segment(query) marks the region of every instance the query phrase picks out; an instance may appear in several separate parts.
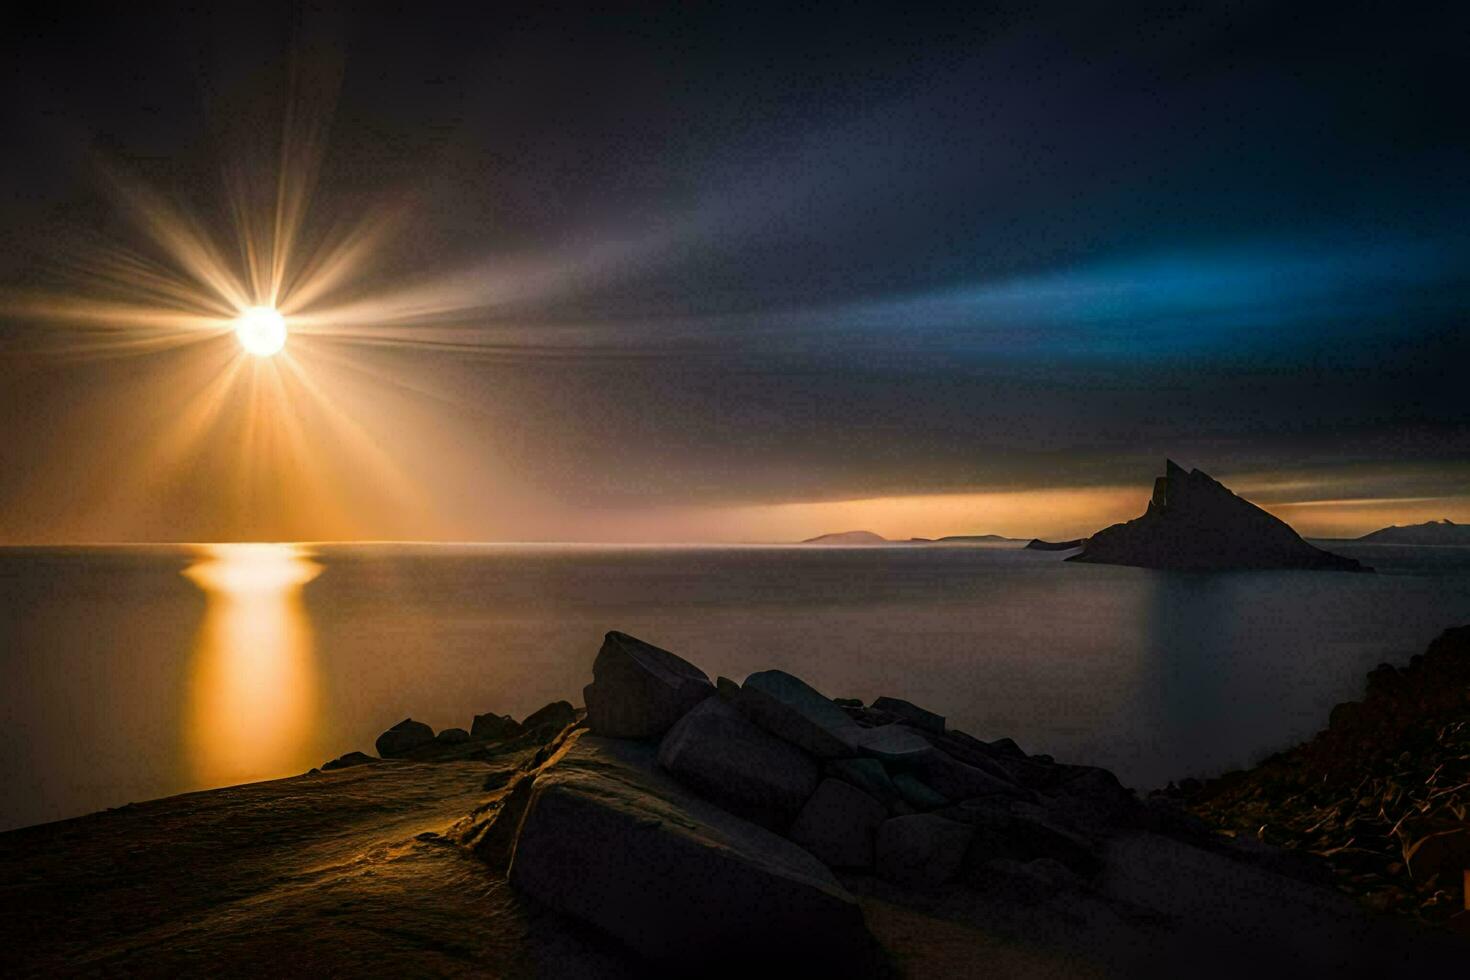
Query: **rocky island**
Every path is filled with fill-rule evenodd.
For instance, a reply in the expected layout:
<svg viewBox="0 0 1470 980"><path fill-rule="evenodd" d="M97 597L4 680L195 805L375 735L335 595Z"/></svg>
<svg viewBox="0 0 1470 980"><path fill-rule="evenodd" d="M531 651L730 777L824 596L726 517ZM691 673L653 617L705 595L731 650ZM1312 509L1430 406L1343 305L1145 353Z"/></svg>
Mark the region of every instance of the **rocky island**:
<svg viewBox="0 0 1470 980"><path fill-rule="evenodd" d="M1168 459L1164 476L1157 478L1151 499L1143 516L1101 530L1083 541L1081 552L1065 559L1072 562L1126 565L1159 569L1201 571L1244 569L1304 569L1368 571L1359 561L1333 554L1305 542L1289 525L1229 490L1200 470L1187 471Z"/></svg>
<svg viewBox="0 0 1470 980"><path fill-rule="evenodd" d="M836 545L875 545L888 543L886 539L874 532L863 530L827 533L801 541L801 544Z"/></svg>
<svg viewBox="0 0 1470 980"><path fill-rule="evenodd" d="M289 966L297 972L531 976L644 976L655 970L725 975L778 967L854 976L1231 976L1260 962L1290 962L1301 975L1394 975L1413 964L1451 963L1465 948L1408 923L1373 916L1332 889L1322 858L1278 848L1249 834L1224 835L1165 795L1141 799L1105 770L1028 753L1005 737L986 740L950 728L943 717L898 697L831 698L782 670L757 671L738 684L627 634L609 632L595 659L583 709L558 701L520 721L490 711L443 733L406 718L378 738L379 759L357 751L300 777L175 797L0 835L0 893L7 901L0 966L7 975L57 972L255 975Z"/></svg>
<svg viewBox="0 0 1470 980"><path fill-rule="evenodd" d="M1415 525L1395 526L1386 527L1362 536L1355 540L1366 543L1422 546L1429 545L1470 545L1470 525L1456 523L1446 518L1438 521L1430 521Z"/></svg>

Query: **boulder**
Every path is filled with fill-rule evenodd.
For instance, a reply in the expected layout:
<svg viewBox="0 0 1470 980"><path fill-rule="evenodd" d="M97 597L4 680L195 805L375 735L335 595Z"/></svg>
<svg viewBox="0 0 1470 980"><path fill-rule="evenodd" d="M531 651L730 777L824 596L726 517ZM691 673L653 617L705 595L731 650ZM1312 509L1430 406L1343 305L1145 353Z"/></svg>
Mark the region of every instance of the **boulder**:
<svg viewBox="0 0 1470 980"><path fill-rule="evenodd" d="M492 713L487 713L474 716L471 731L472 738L495 740L513 737L521 733L522 729L521 725L508 715L496 715Z"/></svg>
<svg viewBox="0 0 1470 980"><path fill-rule="evenodd" d="M945 734L945 718L902 699L887 697L877 698L872 704L873 708L891 713L916 728L938 735Z"/></svg>
<svg viewBox="0 0 1470 980"><path fill-rule="evenodd" d="M471 737L470 733L462 728L449 728L441 731L435 736L435 742L442 744L459 744L470 741Z"/></svg>
<svg viewBox="0 0 1470 980"><path fill-rule="evenodd" d="M525 718L521 723L521 728L529 730L544 727L559 731L576 720L576 711L570 703L563 699L546 705Z"/></svg>
<svg viewBox="0 0 1470 980"><path fill-rule="evenodd" d="M921 811L932 810L947 806L953 801L937 792L909 773L900 773L892 776L892 783L906 803L915 809Z"/></svg>
<svg viewBox="0 0 1470 980"><path fill-rule="evenodd" d="M553 909L594 926L664 967L702 973L755 964L861 971L875 947L857 903L822 863L797 845L697 797L655 766L650 745L575 734L564 753L536 775L519 828L508 878L513 886Z"/></svg>
<svg viewBox="0 0 1470 980"><path fill-rule="evenodd" d="M1043 858L1053 859L1082 875L1094 875L1101 865L1098 853L1089 840L1057 819L1041 806L1019 800L999 798L969 800L941 812L945 818L975 827L976 833L965 857L966 872L973 875L994 860L1005 859L1025 862Z"/></svg>
<svg viewBox="0 0 1470 980"><path fill-rule="evenodd" d="M434 741L434 732L429 725L406 718L380 735L375 742L375 748L381 758L398 758L407 755L415 749Z"/></svg>
<svg viewBox="0 0 1470 980"><path fill-rule="evenodd" d="M787 835L832 868L861 869L872 867L876 830L888 816L888 809L880 802L861 790L839 779L829 778L823 780L798 815Z"/></svg>
<svg viewBox="0 0 1470 980"><path fill-rule="evenodd" d="M875 864L877 873L885 879L913 886L936 886L952 880L960 874L974 830L971 826L928 813L889 818L880 826L876 839Z"/></svg>
<svg viewBox="0 0 1470 980"><path fill-rule="evenodd" d="M825 766L825 774L830 777L841 779L860 789L889 808L900 799L900 794L880 761L872 758L830 760Z"/></svg>
<svg viewBox="0 0 1470 980"><path fill-rule="evenodd" d="M1028 792L1020 788L1003 773L998 774L961 761L942 751L932 748L929 753L916 756L908 764L909 770L931 789L951 800L964 800L976 797L995 795L1024 795Z"/></svg>
<svg viewBox="0 0 1470 980"><path fill-rule="evenodd" d="M924 737L906 726L886 725L881 727L861 729L855 739L860 753L880 760L884 763L898 766L909 765L935 752L934 748Z"/></svg>
<svg viewBox="0 0 1470 980"><path fill-rule="evenodd" d="M353 751L321 765L322 771L331 771L369 763L377 761L364 753Z"/></svg>
<svg viewBox="0 0 1470 980"><path fill-rule="evenodd" d="M998 755L1025 760L1026 754L1012 738L1004 737L985 744Z"/></svg>
<svg viewBox="0 0 1470 980"><path fill-rule="evenodd" d="M710 697L683 717L664 738L658 749L658 762L689 788L739 814L771 828L784 828L797 815L817 787L820 777L819 764L804 752L758 727L722 698Z"/></svg>
<svg viewBox="0 0 1470 980"><path fill-rule="evenodd" d="M860 729L842 708L795 676L780 670L768 670L749 675L734 701L742 712L763 729L820 758L839 758L856 754L853 747Z"/></svg>
<svg viewBox="0 0 1470 980"><path fill-rule="evenodd" d="M595 733L611 737L640 739L658 737L670 729L683 715L713 692L713 687L703 671L672 653L617 631L608 632L593 666L594 681L584 689L588 725Z"/></svg>
<svg viewBox="0 0 1470 980"><path fill-rule="evenodd" d="M1111 771L1097 767L1076 765L1060 765L1057 780L1052 789L1055 800L1052 808L1066 814L1071 821L1081 826L1110 827L1130 823L1144 818L1142 805L1132 791L1122 786Z"/></svg>

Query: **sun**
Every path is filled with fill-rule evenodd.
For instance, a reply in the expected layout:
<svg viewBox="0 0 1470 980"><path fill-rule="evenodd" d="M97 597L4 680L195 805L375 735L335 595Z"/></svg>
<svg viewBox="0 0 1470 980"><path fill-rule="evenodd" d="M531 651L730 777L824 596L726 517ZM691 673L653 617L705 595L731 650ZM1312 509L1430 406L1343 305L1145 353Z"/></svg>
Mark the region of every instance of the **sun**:
<svg viewBox="0 0 1470 980"><path fill-rule="evenodd" d="M269 357L282 350L286 342L288 333L284 318L275 308L267 306L256 306L244 310L234 322L236 334L245 351L257 356Z"/></svg>

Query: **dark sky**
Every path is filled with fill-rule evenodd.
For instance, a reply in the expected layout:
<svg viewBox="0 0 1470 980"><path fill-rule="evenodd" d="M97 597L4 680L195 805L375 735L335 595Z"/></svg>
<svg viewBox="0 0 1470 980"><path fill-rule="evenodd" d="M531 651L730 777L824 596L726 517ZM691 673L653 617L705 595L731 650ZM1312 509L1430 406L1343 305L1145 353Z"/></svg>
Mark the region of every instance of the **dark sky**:
<svg viewBox="0 0 1470 980"><path fill-rule="evenodd" d="M119 209L111 180L153 188L226 240L233 222L223 190L232 174L272 175L287 107L324 141L303 241L322 242L366 213L395 219L340 300L418 287L436 303L318 340L363 386L378 378L460 463L436 467L408 424L367 424L378 451L421 476L432 521L361 519L359 534L506 536L501 503L537 499L559 508L742 507L829 500L1036 488L1146 486L1166 455L1246 483L1265 503L1406 499L1470 518L1470 405L1461 379L1470 360L1470 132L1464 80L1470 9L1463 5L991 5L696 9L444 8L418 2L364 12L251 4L248 11L91 12L51 5L9 15L4 27L4 153L0 155L0 280L13 290L71 288L98 245L147 251ZM119 503L55 489L102 480L100 443L171 354L76 358L64 322L38 322L12 304L0 316L0 534L16 538L307 535L316 524L214 514L198 503L221 474L184 458L172 497ZM527 535L556 536L550 511Z"/></svg>

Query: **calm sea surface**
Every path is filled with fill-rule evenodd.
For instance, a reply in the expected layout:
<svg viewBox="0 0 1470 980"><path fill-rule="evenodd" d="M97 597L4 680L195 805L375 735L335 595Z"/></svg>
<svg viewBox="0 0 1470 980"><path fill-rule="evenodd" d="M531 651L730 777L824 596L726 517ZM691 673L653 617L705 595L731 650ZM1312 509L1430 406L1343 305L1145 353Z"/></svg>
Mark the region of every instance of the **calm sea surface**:
<svg viewBox="0 0 1470 980"><path fill-rule="evenodd" d="M377 733L409 714L438 728L469 725L475 712L524 714L560 697L579 702L604 630L618 628L674 650L710 673L735 677L779 665L835 697L902 696L948 715L950 724L986 739L1011 735L1028 751L1108 766L1138 789L1250 763L1319 729L1333 703L1359 695L1364 672L1381 661L1405 661L1447 626L1470 622L1470 549L1329 544L1380 569L1377 575L1319 572L1185 574L1063 563L1057 555L997 547L686 547L327 545L0 549L0 828L15 827L180 792L298 773L352 749L371 751Z"/></svg>

